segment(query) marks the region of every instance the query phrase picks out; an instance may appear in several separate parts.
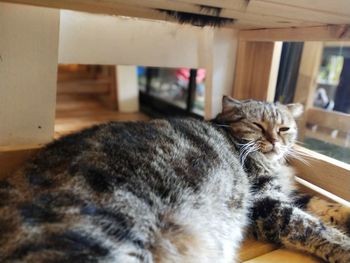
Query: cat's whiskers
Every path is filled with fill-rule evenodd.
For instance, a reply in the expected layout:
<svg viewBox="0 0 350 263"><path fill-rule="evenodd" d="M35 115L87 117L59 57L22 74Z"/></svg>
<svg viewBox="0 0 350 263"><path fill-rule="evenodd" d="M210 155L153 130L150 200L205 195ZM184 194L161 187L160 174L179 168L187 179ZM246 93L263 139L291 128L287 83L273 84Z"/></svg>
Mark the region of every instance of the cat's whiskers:
<svg viewBox="0 0 350 263"><path fill-rule="evenodd" d="M297 140L295 143L299 145L305 145L305 142L304 142Z"/></svg>
<svg viewBox="0 0 350 263"><path fill-rule="evenodd" d="M295 149L295 148L284 146L281 147L281 148L286 150L285 154L285 158L289 159L292 158L297 160L305 164L306 165L310 166L310 164L306 158L310 157L308 156L302 152Z"/></svg>
<svg viewBox="0 0 350 263"><path fill-rule="evenodd" d="M242 164L244 164L246 159L250 153L257 151L259 148L255 141L250 141L244 144L238 144L243 146L240 148L240 152L239 157L241 165Z"/></svg>

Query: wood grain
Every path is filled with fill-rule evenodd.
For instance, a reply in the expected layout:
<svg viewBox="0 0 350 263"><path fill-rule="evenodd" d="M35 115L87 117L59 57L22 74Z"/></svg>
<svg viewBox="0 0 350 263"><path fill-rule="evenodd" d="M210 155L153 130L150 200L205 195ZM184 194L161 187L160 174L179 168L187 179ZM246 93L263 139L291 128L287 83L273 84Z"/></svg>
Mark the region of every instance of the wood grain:
<svg viewBox="0 0 350 263"><path fill-rule="evenodd" d="M295 146L297 150L302 152L304 156L309 156L305 158L306 163L300 161L295 159L291 160L291 164L296 170L299 177L346 200L350 202L350 165L334 159L299 146Z"/></svg>
<svg viewBox="0 0 350 263"><path fill-rule="evenodd" d="M304 110L306 113L311 106L312 106L317 85L317 77L322 57L323 51L323 42L305 42L304 45L299 68L298 76L294 98L294 102L300 103L304 105ZM307 121L307 114L303 114L298 120L299 134L298 138L301 142L304 140Z"/></svg>
<svg viewBox="0 0 350 263"><path fill-rule="evenodd" d="M284 2L280 1L250 0L220 0L216 1L202 0L109 0L63 0L59 1L41 0L0 0L14 3L18 3L55 8L69 9L73 10L135 17L171 21L175 21L175 19L166 14L159 11L159 9L203 15L208 15L234 19L234 23L231 23L227 26L239 28L279 28L304 27L333 24L350 24L350 18L348 8L349 4L341 0L337 0L337 3L332 5L322 0L319 5L319 7L308 0L298 1L294 3L289 0Z"/></svg>
<svg viewBox="0 0 350 263"><path fill-rule="evenodd" d="M279 249L271 252L247 261L243 261L246 263L279 263L283 262L290 263L322 263L325 261L322 261L322 260L307 254L295 251L291 251L286 249Z"/></svg>
<svg viewBox="0 0 350 263"><path fill-rule="evenodd" d="M275 88L279 63L279 57L281 50L281 44L272 42L253 42L241 40L240 39L237 53L236 68L234 84L232 96L237 99L253 99L262 100L271 99L273 95L270 90Z"/></svg>
<svg viewBox="0 0 350 263"><path fill-rule="evenodd" d="M350 40L350 29L349 25L345 24L346 25L328 25L308 27L290 28L263 29L240 30L240 38L249 41L337 41L345 41Z"/></svg>
<svg viewBox="0 0 350 263"><path fill-rule="evenodd" d="M12 146L24 144L36 144L49 142L53 138L54 126L54 118L56 90L58 51L59 21L59 11L45 8L37 8L29 6L12 5L0 2L0 77L0 146Z"/></svg>
<svg viewBox="0 0 350 263"><path fill-rule="evenodd" d="M246 239L243 243L240 250L239 255L239 261L242 262L255 258L268 253L277 249L278 248L277 246L270 243L258 241L254 239Z"/></svg>
<svg viewBox="0 0 350 263"><path fill-rule="evenodd" d="M34 145L36 146L31 146L27 145L24 149L9 149L5 150L0 148L0 179L2 179L12 175L13 172L15 171L27 160L40 149L40 146Z"/></svg>

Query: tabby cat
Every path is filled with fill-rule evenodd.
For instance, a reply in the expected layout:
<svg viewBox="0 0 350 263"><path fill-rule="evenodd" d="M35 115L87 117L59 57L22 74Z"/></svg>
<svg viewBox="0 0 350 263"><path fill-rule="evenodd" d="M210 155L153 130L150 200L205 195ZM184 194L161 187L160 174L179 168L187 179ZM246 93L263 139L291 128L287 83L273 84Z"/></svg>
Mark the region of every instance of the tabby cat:
<svg viewBox="0 0 350 263"><path fill-rule="evenodd" d="M62 138L50 144L13 176L0 182L0 262L15 262L56 263L60 262L167 263L177 262L182 263L232 263L237 257L237 250L247 227L256 238L314 254L330 262L350 263L350 237L343 233L349 230L349 211L310 197L297 195L293 187L293 170L286 165L285 159L292 153L297 134L295 118L301 114L301 106L296 104L283 105L250 100L238 101L224 96L222 113L210 122L188 119L155 120L146 123L142 122L112 123L96 126ZM318 211L323 222L310 213ZM330 224L337 224L339 231ZM326 209L320 211L320 205Z"/></svg>

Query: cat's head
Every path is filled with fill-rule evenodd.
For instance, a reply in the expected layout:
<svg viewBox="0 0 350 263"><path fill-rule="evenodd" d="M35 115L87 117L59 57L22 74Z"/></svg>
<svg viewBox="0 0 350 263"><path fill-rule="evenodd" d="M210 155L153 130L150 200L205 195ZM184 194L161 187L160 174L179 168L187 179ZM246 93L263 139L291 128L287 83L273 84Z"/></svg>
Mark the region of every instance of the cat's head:
<svg viewBox="0 0 350 263"><path fill-rule="evenodd" d="M223 100L223 108L222 113L218 115L217 120L223 125L229 128L232 135L242 143L241 154L247 154L253 151L258 151L262 153L268 158L273 160L277 160L286 156L290 151L297 138L297 127L295 119L301 115L303 111L303 106L299 103L284 105L277 103L273 103L251 100L238 101L224 95Z"/></svg>

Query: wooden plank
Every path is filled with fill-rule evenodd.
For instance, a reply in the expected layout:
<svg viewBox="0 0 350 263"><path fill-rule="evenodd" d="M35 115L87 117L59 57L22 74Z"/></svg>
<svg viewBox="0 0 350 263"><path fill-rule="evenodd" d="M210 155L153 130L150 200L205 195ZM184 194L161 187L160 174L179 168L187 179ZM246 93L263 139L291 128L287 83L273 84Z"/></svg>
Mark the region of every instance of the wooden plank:
<svg viewBox="0 0 350 263"><path fill-rule="evenodd" d="M346 48L350 47L350 42L348 41L329 41L324 43L324 47L337 47L341 48L346 47ZM349 2L350 4L350 1Z"/></svg>
<svg viewBox="0 0 350 263"><path fill-rule="evenodd" d="M204 5L214 7L229 9L244 11L246 9L247 5L248 4L246 0L214 0L216 1L210 0L177 0L177 2L183 2L190 3L198 5Z"/></svg>
<svg viewBox="0 0 350 263"><path fill-rule="evenodd" d="M303 104L305 108L305 111L312 106L313 102L314 95L317 85L317 77L319 70L320 65L323 51L323 42L305 42L304 45L298 74L298 78L296 86L296 90L294 98L294 102L298 102Z"/></svg>
<svg viewBox="0 0 350 263"><path fill-rule="evenodd" d="M325 0L317 0L317 3L313 0L268 0L271 2L289 6L297 7L310 10L322 12L330 13L348 16L350 15L350 1L346 0L331 0L333 1Z"/></svg>
<svg viewBox="0 0 350 263"><path fill-rule="evenodd" d="M205 85L204 118L209 119L213 118L213 111L212 113L213 105L212 97L213 93L213 74L214 70L213 65L214 53L213 55L214 49L214 32L212 28L206 28L201 32L198 50L198 56L200 59L199 63L206 71L205 81Z"/></svg>
<svg viewBox="0 0 350 263"><path fill-rule="evenodd" d="M331 41L336 40L343 41L350 40L350 29L349 25L328 25L324 26L306 27L295 28L273 29L262 29L240 30L240 39L248 41Z"/></svg>
<svg viewBox="0 0 350 263"><path fill-rule="evenodd" d="M23 149L18 148L20 147L15 147L11 149L8 146L6 150L4 147L0 147L0 179L2 179L12 175L21 165L40 149L40 146L34 145L35 146L28 145L27 146L23 146L22 145Z"/></svg>
<svg viewBox="0 0 350 263"><path fill-rule="evenodd" d="M345 113L333 111L328 111L323 109L317 108L313 108L313 107L308 109L306 113L307 117L307 123L314 124L325 127L327 127L333 130L337 130L342 131L347 133L350 132L350 115Z"/></svg>
<svg viewBox="0 0 350 263"><path fill-rule="evenodd" d="M0 0L8 2L28 4L32 5L59 8L98 13L110 14L124 16L130 16L151 19L163 20L172 22L176 22L176 20L163 12L158 11L161 9L207 15L209 12L198 5L181 1L161 0L154 0L148 1L136 0L132 1L120 0L109 1L81 0L44 1L38 0ZM227 24L225 27L241 28L254 26L260 28L275 28L293 26L306 26L319 25L316 23L308 23L291 19L282 18L277 16L268 16L257 13L246 13L238 10L228 9L222 9L219 15L220 17L233 18L236 20L234 24Z"/></svg>
<svg viewBox="0 0 350 263"><path fill-rule="evenodd" d="M227 29L221 28L223 29L212 29L214 32L213 43L212 82L211 93L210 97L211 101L211 115L205 117L209 118L213 118L222 111L222 99L223 95L231 95L233 86L235 64L237 53L237 40L238 32L233 30ZM207 89L206 85L204 89Z"/></svg>
<svg viewBox="0 0 350 263"><path fill-rule="evenodd" d="M302 103L304 106L304 111L307 112L310 107L312 107L313 103L314 96L317 85L317 77L322 56L323 48L323 42L305 42L304 45L300 64L299 68L298 77L294 98L294 102ZM306 113L298 120L299 134L298 138L302 142L305 134L307 118Z"/></svg>
<svg viewBox="0 0 350 263"><path fill-rule="evenodd" d="M282 50L283 42L275 42L274 45L271 61L269 77L268 85L267 90L266 100L270 102L274 102L275 93L277 84L277 81L280 63L281 54Z"/></svg>
<svg viewBox="0 0 350 263"><path fill-rule="evenodd" d="M315 139L332 144L338 145L338 146L350 148L350 146L347 138L345 137L332 137L330 132L328 134L318 130L314 131L313 131L309 129L305 129L304 132L303 136L304 138L306 137Z"/></svg>
<svg viewBox="0 0 350 263"><path fill-rule="evenodd" d="M121 112L135 112L139 111L139 92L137 76L137 70L136 66L128 66L116 65L116 82L118 102L118 110Z"/></svg>
<svg viewBox="0 0 350 263"><path fill-rule="evenodd" d="M307 9L303 7L295 6L291 5L275 3L269 1L261 0L250 0L247 8L247 12L257 13L268 16L278 14L278 16L290 19L320 23L329 24L346 24L350 23L350 14L335 14L331 12L322 11L318 11L313 9ZM313 5L317 6L317 2Z"/></svg>
<svg viewBox="0 0 350 263"><path fill-rule="evenodd" d="M23 144L39 144L48 142L53 138L54 126L58 54L59 16L59 10L15 5L0 2L0 45L1 49L0 70L0 146Z"/></svg>
<svg viewBox="0 0 350 263"><path fill-rule="evenodd" d="M274 15L267 16L257 13L248 13L241 10L246 4L239 1L231 1L234 5L235 9L227 9L225 8L220 10L216 14L215 11L205 8L203 8L203 4L196 4L188 3L180 1L164 0L150 0L146 1L142 0L114 0L113 3L120 4L136 6L141 6L146 7L152 9L159 9L170 10L189 13L205 15L209 15L238 20L239 24L251 24L260 27L279 27L308 25L312 25L312 23L308 23L301 21L291 19L287 19ZM314 26L318 23L313 23Z"/></svg>
<svg viewBox="0 0 350 263"><path fill-rule="evenodd" d="M161 20L170 20L166 14L153 9L148 8L144 8L127 5L117 5L112 2L103 2L92 0L64 0L56 1L28 0L0 0L0 2L5 2L37 6L54 8L65 9L95 13L123 16L139 17L141 18Z"/></svg>
<svg viewBox="0 0 350 263"><path fill-rule="evenodd" d="M137 65L159 67L184 67L195 68L202 67L198 63L198 57L197 52L201 32L201 28L173 24L110 16L107 16L62 10L61 14L60 45L59 62L67 64L73 63L86 64L115 65ZM98 39L98 45L96 45L96 39ZM149 36L152 31L152 37Z"/></svg>
<svg viewBox="0 0 350 263"><path fill-rule="evenodd" d="M123 113L107 108L94 96L80 95L81 96L71 95L66 95L64 96L58 96L57 105L55 125L55 138L59 138L63 135L67 134L98 124L110 121L147 120L150 118L142 113Z"/></svg>
<svg viewBox="0 0 350 263"><path fill-rule="evenodd" d="M295 146L296 150L301 152L303 156L308 156L305 159L307 163L305 163L295 159L291 160L291 164L296 170L299 177L315 185L348 201L350 201L350 165L318 153L300 146Z"/></svg>
<svg viewBox="0 0 350 263"><path fill-rule="evenodd" d="M294 179L296 183L297 189L302 192L307 193L311 195L316 196L324 200L331 202L335 202L350 208L350 202L343 199L338 196L331 193L307 181L296 176Z"/></svg>
<svg viewBox="0 0 350 263"><path fill-rule="evenodd" d="M288 250L286 249L279 249L273 251L269 253L244 262L247 263L279 263L283 262L294 263L301 263L299 262L308 263L321 263L325 262L320 259L302 252Z"/></svg>
<svg viewBox="0 0 350 263"><path fill-rule="evenodd" d="M58 83L57 87L58 93L85 93L102 94L106 94L110 91L110 87L112 79L108 78L101 78L103 79L91 80L78 80Z"/></svg>
<svg viewBox="0 0 350 263"><path fill-rule="evenodd" d="M251 98L261 100L266 100L269 92L269 87L273 88L276 77L276 68L278 64L275 58L273 69L271 68L274 56L279 53L275 51L276 46L280 50L280 44L272 42L257 42L243 41L239 41L238 54L236 62L236 68L233 92L233 97L237 99L247 99ZM272 96L270 91L269 97ZM270 79L274 77L274 81Z"/></svg>
<svg viewBox="0 0 350 263"><path fill-rule="evenodd" d="M240 249L239 256L239 261L241 262L249 260L260 256L275 250L277 249L277 246L273 244L265 242L258 241L254 239L246 239L243 243Z"/></svg>

